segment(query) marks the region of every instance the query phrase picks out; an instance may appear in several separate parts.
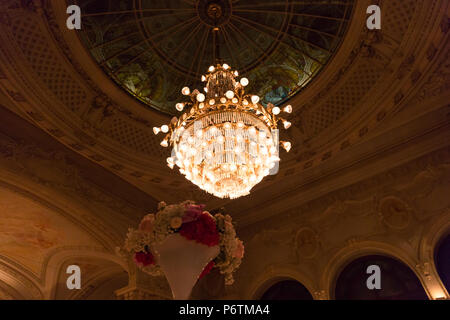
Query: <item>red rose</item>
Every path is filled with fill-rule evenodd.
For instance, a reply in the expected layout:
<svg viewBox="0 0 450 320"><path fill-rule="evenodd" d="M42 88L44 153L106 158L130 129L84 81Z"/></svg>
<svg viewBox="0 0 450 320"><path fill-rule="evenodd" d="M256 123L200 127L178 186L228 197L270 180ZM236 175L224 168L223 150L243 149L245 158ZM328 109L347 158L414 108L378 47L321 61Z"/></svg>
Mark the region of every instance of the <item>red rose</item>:
<svg viewBox="0 0 450 320"><path fill-rule="evenodd" d="M214 261L210 261L207 265L203 270L199 277L199 279L200 279L206 275L210 273L210 272L214 266L215 265Z"/></svg>
<svg viewBox="0 0 450 320"><path fill-rule="evenodd" d="M134 260L137 265L141 267L145 267L146 266L155 264L155 261L153 256L151 253L141 252L136 252L134 256Z"/></svg>
<svg viewBox="0 0 450 320"><path fill-rule="evenodd" d="M183 236L189 240L194 240L200 243L204 244L208 246L214 246L219 244L219 235L214 218L210 214L204 213L196 220L191 222L185 223L181 226L179 233Z"/></svg>
<svg viewBox="0 0 450 320"><path fill-rule="evenodd" d="M205 206L206 205L200 204L202 205L194 205L190 204L185 206L185 213L182 219L183 219L183 223L186 223L194 221L198 219L201 215Z"/></svg>

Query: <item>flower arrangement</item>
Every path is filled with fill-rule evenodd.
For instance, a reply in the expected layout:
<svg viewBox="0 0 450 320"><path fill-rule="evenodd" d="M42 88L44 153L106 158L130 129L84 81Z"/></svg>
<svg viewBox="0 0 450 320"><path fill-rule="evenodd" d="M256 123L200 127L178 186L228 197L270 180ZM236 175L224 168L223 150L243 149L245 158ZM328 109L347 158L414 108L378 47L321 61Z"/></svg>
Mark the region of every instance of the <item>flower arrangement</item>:
<svg viewBox="0 0 450 320"><path fill-rule="evenodd" d="M192 201L185 201L179 204L167 205L162 201L158 206L158 213L146 215L141 221L138 229L129 229L125 243L124 249L133 256L135 262L143 271L153 275L162 275L163 273L153 252L153 246L157 243L161 243L170 235L174 233L178 233L185 238L209 246L219 246L220 251L216 258L211 261L204 269L200 276L200 278L207 274L214 268L219 268L220 272L225 275L225 282L228 286L234 282L232 274L239 267L244 254L244 247L243 242L236 237L236 233L230 216L219 213L212 215L208 212L204 210L205 206L201 204L196 204Z"/></svg>

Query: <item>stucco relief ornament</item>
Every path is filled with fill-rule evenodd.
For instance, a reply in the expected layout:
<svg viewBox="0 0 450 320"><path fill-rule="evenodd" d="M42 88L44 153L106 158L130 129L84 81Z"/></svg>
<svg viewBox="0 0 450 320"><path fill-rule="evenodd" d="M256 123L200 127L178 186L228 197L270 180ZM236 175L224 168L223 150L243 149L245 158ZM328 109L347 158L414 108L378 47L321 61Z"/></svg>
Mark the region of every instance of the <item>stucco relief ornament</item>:
<svg viewBox="0 0 450 320"><path fill-rule="evenodd" d="M312 229L308 228L303 228L297 232L295 236L294 247L295 252L298 260L301 258L306 259L311 259L316 256L319 248L319 241L318 236Z"/></svg>
<svg viewBox="0 0 450 320"><path fill-rule="evenodd" d="M117 250L123 255L133 257L134 261L140 269L152 275L165 275L171 288L174 299L188 299L197 280L210 272L212 268L218 268L225 277L225 284L229 285L234 282L232 274L240 266L244 253L243 243L237 236L230 216L219 213L212 215L204 209L204 205L196 204L192 201L185 201L179 204L167 205L163 202L159 204L157 214L147 214L141 221L138 229L129 228L124 247Z"/></svg>
<svg viewBox="0 0 450 320"><path fill-rule="evenodd" d="M380 217L385 224L389 227L395 229L403 229L407 227L411 219L411 208L402 200L394 196L389 196L382 199L379 203L379 209L378 207Z"/></svg>

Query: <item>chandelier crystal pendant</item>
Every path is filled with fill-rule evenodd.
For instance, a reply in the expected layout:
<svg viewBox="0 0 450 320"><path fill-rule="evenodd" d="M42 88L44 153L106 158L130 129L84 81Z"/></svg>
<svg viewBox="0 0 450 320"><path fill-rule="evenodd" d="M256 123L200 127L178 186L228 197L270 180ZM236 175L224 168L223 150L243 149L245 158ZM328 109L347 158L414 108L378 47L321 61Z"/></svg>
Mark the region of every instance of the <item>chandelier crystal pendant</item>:
<svg viewBox="0 0 450 320"><path fill-rule="evenodd" d="M266 109L261 103L259 96L246 94L244 88L249 82L247 78L241 78L237 82L238 72L232 70L228 64L218 65L209 67L207 74L202 76L201 80L205 83L204 94L196 90L192 91L187 87L182 88L182 94L190 98L189 101L177 103L175 107L179 111L185 111L179 118L173 117L170 124L152 128L155 134L161 132L166 134L161 143L163 147L172 147L172 155L167 159L167 163L170 168L179 167L179 171L189 180L202 189L220 198L236 198L250 194L251 189L266 176L277 172L278 163L280 159L278 153L279 143L288 153L291 147L291 142L279 141L277 124L280 120L286 130L290 127L292 123L278 116L281 112L292 113L292 106L288 105L282 109L269 103Z"/></svg>

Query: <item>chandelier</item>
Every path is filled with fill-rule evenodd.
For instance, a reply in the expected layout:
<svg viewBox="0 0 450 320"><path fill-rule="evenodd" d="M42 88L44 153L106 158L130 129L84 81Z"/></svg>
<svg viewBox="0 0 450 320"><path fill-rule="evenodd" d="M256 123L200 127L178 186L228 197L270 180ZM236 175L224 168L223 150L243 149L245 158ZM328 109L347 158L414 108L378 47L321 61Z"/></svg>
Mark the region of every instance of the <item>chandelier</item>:
<svg viewBox="0 0 450 320"><path fill-rule="evenodd" d="M220 198L237 198L249 194L251 189L266 176L277 172L279 157L278 152L280 144L288 153L291 147L291 143L286 141L279 141L277 125L280 120L286 130L290 127L292 123L278 116L283 111L287 113L292 113L292 106L288 105L282 109L269 103L266 108L261 104L259 96L246 94L244 88L250 81L246 78L242 78L237 82L238 72L233 70L226 64L219 64L209 67L207 74L202 76L201 80L205 83L204 93L184 87L181 92L190 100L176 104L176 110L185 112L178 118L173 117L170 124L152 128L155 134L161 132L166 134L161 143L163 147L172 147L172 154L167 159L167 163L170 168L178 167L181 174L200 188Z"/></svg>

